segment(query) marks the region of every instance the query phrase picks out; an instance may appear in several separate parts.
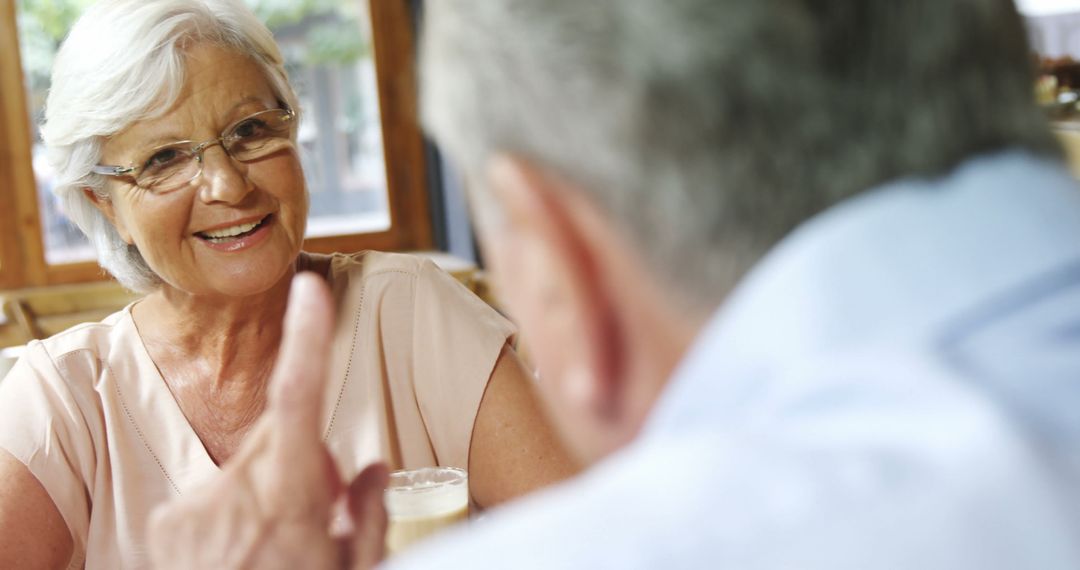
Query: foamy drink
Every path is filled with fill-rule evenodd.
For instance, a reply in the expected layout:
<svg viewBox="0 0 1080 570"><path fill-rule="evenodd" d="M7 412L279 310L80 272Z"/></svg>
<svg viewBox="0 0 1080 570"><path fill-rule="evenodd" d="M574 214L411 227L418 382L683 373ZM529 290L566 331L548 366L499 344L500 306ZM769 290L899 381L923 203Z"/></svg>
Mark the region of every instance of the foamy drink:
<svg viewBox="0 0 1080 570"><path fill-rule="evenodd" d="M467 519L469 498L467 473L463 470L454 468L422 468L417 470L399 471L391 474L389 485L384 496L389 522L386 540L387 556L392 555L439 530Z"/></svg>

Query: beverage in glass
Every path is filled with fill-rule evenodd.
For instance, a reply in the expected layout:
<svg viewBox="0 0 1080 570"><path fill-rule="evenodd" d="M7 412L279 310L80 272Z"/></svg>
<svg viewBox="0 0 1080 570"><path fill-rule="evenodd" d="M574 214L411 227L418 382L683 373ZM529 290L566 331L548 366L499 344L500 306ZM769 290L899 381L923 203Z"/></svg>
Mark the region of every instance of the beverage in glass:
<svg viewBox="0 0 1080 570"><path fill-rule="evenodd" d="M468 518L469 497L467 473L461 469L445 467L429 467L392 473L384 497L389 523L386 540L387 556L392 555L435 532Z"/></svg>

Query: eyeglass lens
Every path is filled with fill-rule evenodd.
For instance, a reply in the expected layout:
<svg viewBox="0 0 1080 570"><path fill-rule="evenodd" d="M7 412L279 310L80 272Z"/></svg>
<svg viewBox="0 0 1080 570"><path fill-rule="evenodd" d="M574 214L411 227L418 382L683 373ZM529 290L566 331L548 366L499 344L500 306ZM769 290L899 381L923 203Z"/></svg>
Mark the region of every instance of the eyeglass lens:
<svg viewBox="0 0 1080 570"><path fill-rule="evenodd" d="M163 192L177 188L196 178L201 171L201 152L220 141L226 151L233 159L243 162L254 160L278 151L289 143L294 116L287 111L277 109L260 112L239 121L229 128L220 139L205 142L194 147L189 142L177 143L156 148L147 153L147 157L139 163L140 168L135 181L140 187L157 192Z"/></svg>

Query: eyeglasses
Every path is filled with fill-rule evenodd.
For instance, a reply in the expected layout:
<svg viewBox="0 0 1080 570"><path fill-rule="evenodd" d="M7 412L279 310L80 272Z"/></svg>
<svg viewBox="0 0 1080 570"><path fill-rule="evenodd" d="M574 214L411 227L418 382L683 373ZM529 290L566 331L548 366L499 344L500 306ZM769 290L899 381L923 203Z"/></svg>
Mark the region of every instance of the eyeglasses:
<svg viewBox="0 0 1080 570"><path fill-rule="evenodd" d="M224 130L220 137L205 142L181 141L155 147L140 155L140 159L126 167L103 165L93 167L92 172L107 176L132 178L138 187L159 194L176 190L195 179L201 174L203 166L202 152L219 143L229 156L240 162L247 162L267 156L290 145L296 118L295 112L290 109L272 109L255 113L232 124Z"/></svg>

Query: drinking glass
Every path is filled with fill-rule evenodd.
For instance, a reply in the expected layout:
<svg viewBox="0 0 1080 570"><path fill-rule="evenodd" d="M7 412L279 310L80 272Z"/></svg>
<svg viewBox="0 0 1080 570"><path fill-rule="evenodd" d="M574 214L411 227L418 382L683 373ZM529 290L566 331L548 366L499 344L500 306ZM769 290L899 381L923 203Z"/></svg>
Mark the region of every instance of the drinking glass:
<svg viewBox="0 0 1080 570"><path fill-rule="evenodd" d="M414 543L444 528L467 519L469 511L468 477L465 470L447 467L426 467L418 469L392 472L384 497L389 522L386 541L387 556L392 555Z"/></svg>

